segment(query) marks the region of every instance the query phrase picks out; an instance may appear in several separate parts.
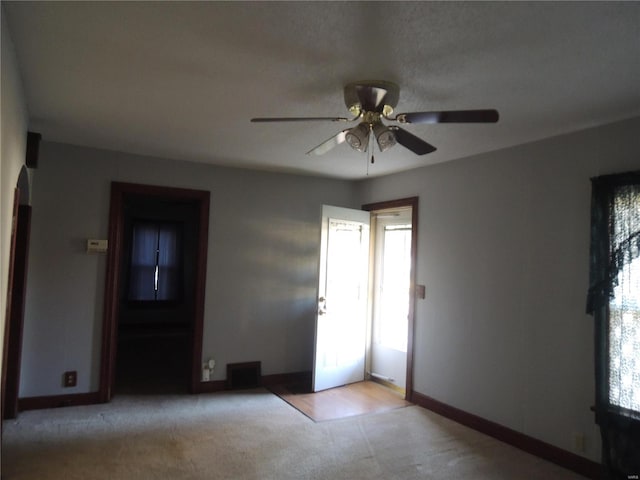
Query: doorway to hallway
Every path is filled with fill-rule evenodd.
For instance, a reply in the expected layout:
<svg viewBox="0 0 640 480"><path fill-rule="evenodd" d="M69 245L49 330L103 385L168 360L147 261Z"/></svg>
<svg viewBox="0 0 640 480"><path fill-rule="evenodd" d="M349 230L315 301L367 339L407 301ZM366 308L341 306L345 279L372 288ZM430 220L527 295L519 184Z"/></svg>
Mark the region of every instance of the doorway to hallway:
<svg viewBox="0 0 640 480"><path fill-rule="evenodd" d="M181 391L200 392L202 343L210 193L206 191L112 182L108 250L100 382L100 401L109 402L118 379L121 391L130 391L144 383L153 391L178 387Z"/></svg>
<svg viewBox="0 0 640 480"><path fill-rule="evenodd" d="M410 402L412 393L415 271L417 240L417 197L365 205L361 211L327 206L323 207L317 314L312 391L319 391L369 379L379 382L398 391Z"/></svg>
<svg viewBox="0 0 640 480"><path fill-rule="evenodd" d="M413 346L415 315L415 283L417 240L418 206L418 196L403 199L381 202L364 205L362 209L371 213L371 228L372 234L370 284L369 296L370 322L368 343L367 368L369 378L402 393L407 401L411 401L413 389Z"/></svg>
<svg viewBox="0 0 640 480"><path fill-rule="evenodd" d="M371 213L372 239L370 304L371 318L369 358L367 364L370 378L396 390L406 394L407 360L411 279L411 254L412 236L411 207L402 207L375 211Z"/></svg>

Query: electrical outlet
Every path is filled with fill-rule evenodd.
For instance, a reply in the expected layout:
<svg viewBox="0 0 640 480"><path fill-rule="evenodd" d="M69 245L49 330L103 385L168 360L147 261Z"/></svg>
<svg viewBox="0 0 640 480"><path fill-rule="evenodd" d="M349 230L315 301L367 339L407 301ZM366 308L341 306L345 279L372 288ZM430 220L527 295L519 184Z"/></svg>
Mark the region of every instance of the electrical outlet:
<svg viewBox="0 0 640 480"><path fill-rule="evenodd" d="M203 365L202 376L202 380L203 382L207 382L211 380L211 372L209 368L207 363L204 363Z"/></svg>
<svg viewBox="0 0 640 480"><path fill-rule="evenodd" d="M63 373L63 385L65 388L68 387L75 387L77 384L77 372L75 371L68 371Z"/></svg>

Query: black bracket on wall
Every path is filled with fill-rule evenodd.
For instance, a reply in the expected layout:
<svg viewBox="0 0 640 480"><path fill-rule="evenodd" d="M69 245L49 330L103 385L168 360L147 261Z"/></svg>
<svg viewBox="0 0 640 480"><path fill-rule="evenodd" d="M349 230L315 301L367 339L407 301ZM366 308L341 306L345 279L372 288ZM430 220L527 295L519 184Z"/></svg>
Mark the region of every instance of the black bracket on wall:
<svg viewBox="0 0 640 480"><path fill-rule="evenodd" d="M42 136L40 133L32 132L27 132L27 137L26 154L25 163L28 168L37 168L38 162L39 151L39 147Z"/></svg>

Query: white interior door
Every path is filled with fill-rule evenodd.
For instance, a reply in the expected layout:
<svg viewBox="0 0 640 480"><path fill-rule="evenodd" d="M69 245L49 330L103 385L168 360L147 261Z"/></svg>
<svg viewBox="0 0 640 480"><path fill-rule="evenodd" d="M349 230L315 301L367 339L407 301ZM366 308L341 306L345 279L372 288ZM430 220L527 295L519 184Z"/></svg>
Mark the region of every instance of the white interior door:
<svg viewBox="0 0 640 480"><path fill-rule="evenodd" d="M313 391L318 391L364 380L367 324L367 311L369 244L369 212L329 206L324 205L322 209L321 243L314 368L313 373Z"/></svg>

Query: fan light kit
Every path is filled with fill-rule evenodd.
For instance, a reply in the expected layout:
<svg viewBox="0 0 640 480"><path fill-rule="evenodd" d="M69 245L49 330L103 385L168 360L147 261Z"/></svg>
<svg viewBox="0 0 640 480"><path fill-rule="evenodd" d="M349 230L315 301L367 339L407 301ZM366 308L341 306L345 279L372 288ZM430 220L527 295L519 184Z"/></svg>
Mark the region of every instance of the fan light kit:
<svg viewBox="0 0 640 480"><path fill-rule="evenodd" d="M359 122L356 126L341 131L311 150L306 154L322 155L338 145L345 142L357 151L367 152L370 144L377 143L381 152L388 150L398 143L418 155L424 155L436 151L435 147L397 125L386 126L382 120L404 124L463 123L496 123L500 117L495 109L420 112L402 113L391 118L399 98L399 87L395 83L384 81L361 81L347 84L344 89L344 101L353 118L335 117L279 117L253 118L250 122L289 122L312 121Z"/></svg>

